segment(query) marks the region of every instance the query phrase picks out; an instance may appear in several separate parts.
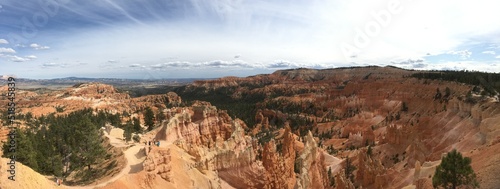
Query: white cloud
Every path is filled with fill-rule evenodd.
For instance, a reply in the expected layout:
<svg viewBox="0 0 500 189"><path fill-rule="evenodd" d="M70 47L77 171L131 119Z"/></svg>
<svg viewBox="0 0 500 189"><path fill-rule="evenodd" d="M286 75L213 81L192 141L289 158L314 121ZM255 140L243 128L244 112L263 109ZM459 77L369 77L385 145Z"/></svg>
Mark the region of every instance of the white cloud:
<svg viewBox="0 0 500 189"><path fill-rule="evenodd" d="M462 50L460 51L451 51L447 52L447 54L458 55L463 59L467 59L471 57L472 54L473 53L468 50Z"/></svg>
<svg viewBox="0 0 500 189"><path fill-rule="evenodd" d="M17 62L23 62L32 60L37 58L36 56L32 55L23 57L15 56L8 56L10 59L10 61Z"/></svg>
<svg viewBox="0 0 500 189"><path fill-rule="evenodd" d="M299 65L297 63L288 61L286 60L279 60L275 61L275 62L268 65L267 64L267 68L284 68L299 67Z"/></svg>
<svg viewBox="0 0 500 189"><path fill-rule="evenodd" d="M29 59L21 57L16 56L12 56L10 60L14 62L22 62L29 61Z"/></svg>
<svg viewBox="0 0 500 189"><path fill-rule="evenodd" d="M2 48L4 47L0 48L0 53L16 53L16 51L14 49L10 48Z"/></svg>
<svg viewBox="0 0 500 189"><path fill-rule="evenodd" d="M43 68L66 68L71 66L70 64L64 63L48 62L49 63L44 63L40 66Z"/></svg>
<svg viewBox="0 0 500 189"><path fill-rule="evenodd" d="M494 58L500 59L500 55L499 55Z"/></svg>
<svg viewBox="0 0 500 189"><path fill-rule="evenodd" d="M485 54L489 54L494 55L497 53L494 51L484 51L481 53Z"/></svg>
<svg viewBox="0 0 500 189"><path fill-rule="evenodd" d="M30 56L26 56L26 58L30 59L34 59L38 58L34 55L28 55Z"/></svg>
<svg viewBox="0 0 500 189"><path fill-rule="evenodd" d="M51 67L56 67L60 65L60 64L52 62L50 63L46 63L42 64L42 67L46 68Z"/></svg>
<svg viewBox="0 0 500 189"><path fill-rule="evenodd" d="M9 42L8 41L4 39L0 39L0 44L9 44Z"/></svg>
<svg viewBox="0 0 500 189"><path fill-rule="evenodd" d="M131 68L143 68L146 67L140 64L132 64L128 66Z"/></svg>
<svg viewBox="0 0 500 189"><path fill-rule="evenodd" d="M35 43L31 43L33 44L30 44L30 47L36 50L43 50L51 48L47 46L43 46Z"/></svg>
<svg viewBox="0 0 500 189"><path fill-rule="evenodd" d="M10 58L10 61L17 62L24 62L36 59L38 58L34 55L30 55L28 56L23 57L15 56L6 56Z"/></svg>

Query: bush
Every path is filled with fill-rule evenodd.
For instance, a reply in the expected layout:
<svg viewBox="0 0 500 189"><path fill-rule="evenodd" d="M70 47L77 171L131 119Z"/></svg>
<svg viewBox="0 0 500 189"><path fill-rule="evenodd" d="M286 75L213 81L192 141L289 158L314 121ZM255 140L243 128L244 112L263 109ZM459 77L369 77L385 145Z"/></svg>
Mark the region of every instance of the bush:
<svg viewBox="0 0 500 189"><path fill-rule="evenodd" d="M139 135L135 135L131 138L136 142L139 142L141 138Z"/></svg>

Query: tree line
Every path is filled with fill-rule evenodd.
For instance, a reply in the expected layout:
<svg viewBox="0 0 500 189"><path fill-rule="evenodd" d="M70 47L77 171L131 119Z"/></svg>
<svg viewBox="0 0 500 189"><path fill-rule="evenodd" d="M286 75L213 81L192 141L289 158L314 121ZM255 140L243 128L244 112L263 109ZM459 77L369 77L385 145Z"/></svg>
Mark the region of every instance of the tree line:
<svg viewBox="0 0 500 189"><path fill-rule="evenodd" d="M500 89L500 73L471 72L469 71L436 71L432 72L421 72L410 75L415 78L424 79L431 79L436 80L436 79L448 81L453 81L477 86L481 86L484 90L484 95L496 95Z"/></svg>

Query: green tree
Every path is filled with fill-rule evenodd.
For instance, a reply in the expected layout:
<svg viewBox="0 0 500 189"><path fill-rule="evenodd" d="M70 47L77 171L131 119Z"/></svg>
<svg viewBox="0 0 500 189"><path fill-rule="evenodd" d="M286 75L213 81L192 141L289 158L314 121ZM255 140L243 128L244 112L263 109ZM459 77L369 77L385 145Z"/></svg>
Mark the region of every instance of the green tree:
<svg viewBox="0 0 500 189"><path fill-rule="evenodd" d="M434 97L435 100L443 98L442 97L442 93L441 93L439 88L437 88L436 93Z"/></svg>
<svg viewBox="0 0 500 189"><path fill-rule="evenodd" d="M450 189L454 189L460 186L468 186L474 188L479 188L479 184L476 179L476 175L470 165L471 159L467 157L462 157L462 154L454 149L442 158L441 164L437 166L432 182L434 187L441 187Z"/></svg>
<svg viewBox="0 0 500 189"><path fill-rule="evenodd" d="M408 111L408 107L406 103L407 102L403 102L402 104L401 111L406 112Z"/></svg>
<svg viewBox="0 0 500 189"><path fill-rule="evenodd" d="M16 146L15 152L9 152L9 148L8 143L4 143L3 149L4 157L10 157L11 155L15 155L17 161L21 162L22 163L27 166L31 167L32 169L37 170L38 166L36 156L36 152L34 147L30 136L33 134L29 133L26 133L21 130L17 128L16 129L15 131L17 135L15 139L17 143Z"/></svg>
<svg viewBox="0 0 500 189"><path fill-rule="evenodd" d="M166 119L166 118L165 114L161 111L160 110L156 116L157 120L161 122L162 120Z"/></svg>
<svg viewBox="0 0 500 189"><path fill-rule="evenodd" d="M345 161L346 161L345 174L346 178L350 179L352 183L353 181L354 183L354 175L353 173L355 169L356 171L356 168L353 164L352 166L352 161L351 161L348 156Z"/></svg>
<svg viewBox="0 0 500 189"><path fill-rule="evenodd" d="M154 126L154 120L155 118L154 113L150 107L148 107L145 109L144 118L144 122L147 127L148 131L149 131L153 130Z"/></svg>
<svg viewBox="0 0 500 189"><path fill-rule="evenodd" d="M367 155L370 156L372 155L373 151L371 145L369 145L367 149Z"/></svg>
<svg viewBox="0 0 500 189"><path fill-rule="evenodd" d="M91 170L91 165L95 164L107 154L104 148L101 144L101 137L98 130L96 125L90 121L89 117L85 117L77 123L75 128L77 133L75 137L76 141L78 141L76 147L74 153L78 159L80 164L84 166L87 166L88 170Z"/></svg>
<svg viewBox="0 0 500 189"><path fill-rule="evenodd" d="M132 137L133 127L133 125L131 121L130 120L128 121L127 122L125 126L123 135L125 139L126 142L130 141Z"/></svg>
<svg viewBox="0 0 500 189"><path fill-rule="evenodd" d="M330 186L332 186L332 188L335 184L335 178L332 174L332 170L331 167L329 167L328 172L327 171Z"/></svg>
<svg viewBox="0 0 500 189"><path fill-rule="evenodd" d="M142 128L140 124L140 120L139 119L134 117L133 120L133 129L134 133L142 133Z"/></svg>
<svg viewBox="0 0 500 189"><path fill-rule="evenodd" d="M445 93L444 98L448 99L451 95L451 89L448 87L445 88Z"/></svg>

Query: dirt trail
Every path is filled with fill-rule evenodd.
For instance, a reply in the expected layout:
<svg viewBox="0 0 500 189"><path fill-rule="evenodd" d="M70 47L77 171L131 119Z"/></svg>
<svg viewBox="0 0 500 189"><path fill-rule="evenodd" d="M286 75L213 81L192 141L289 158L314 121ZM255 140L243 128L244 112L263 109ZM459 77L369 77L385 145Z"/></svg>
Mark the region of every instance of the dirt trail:
<svg viewBox="0 0 500 189"><path fill-rule="evenodd" d="M127 143L112 136L108 135L108 133L104 132L106 137L110 138L110 144L116 147L123 147L132 146L123 152L127 161L126 165L121 171L121 172L112 178L104 182L85 186L68 186L64 185L64 188L73 189L90 189L103 187L117 180L123 176L130 173L137 172L142 170L142 163L146 157L140 150L146 146L142 143L136 144L131 145Z"/></svg>

